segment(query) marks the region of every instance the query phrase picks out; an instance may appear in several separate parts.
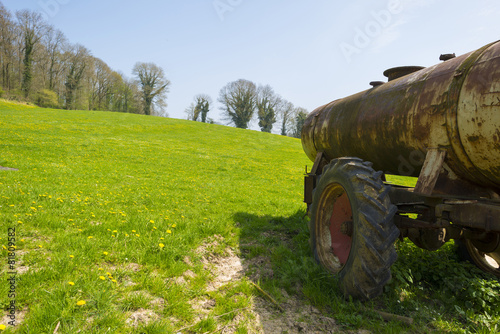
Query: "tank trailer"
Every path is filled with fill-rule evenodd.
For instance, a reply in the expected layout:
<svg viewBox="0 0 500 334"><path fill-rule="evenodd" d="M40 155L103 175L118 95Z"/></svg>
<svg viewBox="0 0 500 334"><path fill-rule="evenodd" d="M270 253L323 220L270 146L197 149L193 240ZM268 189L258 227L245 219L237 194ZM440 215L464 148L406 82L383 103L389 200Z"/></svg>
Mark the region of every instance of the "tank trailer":
<svg viewBox="0 0 500 334"><path fill-rule="evenodd" d="M307 117L301 135L303 148L310 160L314 162L312 169L306 173L304 197L310 219L310 241L314 257L324 268L338 276L342 294L361 300L368 300L382 293L384 285L391 279L390 267L397 258L394 244L397 238L408 238L417 246L433 252L453 238L479 268L500 278L500 40L472 52L457 57L453 54L440 55L443 62L427 68L411 66L393 68L384 72L389 82L371 82L372 88L345 98L336 100L314 110ZM415 187L399 186L386 182L386 174L418 177Z"/></svg>

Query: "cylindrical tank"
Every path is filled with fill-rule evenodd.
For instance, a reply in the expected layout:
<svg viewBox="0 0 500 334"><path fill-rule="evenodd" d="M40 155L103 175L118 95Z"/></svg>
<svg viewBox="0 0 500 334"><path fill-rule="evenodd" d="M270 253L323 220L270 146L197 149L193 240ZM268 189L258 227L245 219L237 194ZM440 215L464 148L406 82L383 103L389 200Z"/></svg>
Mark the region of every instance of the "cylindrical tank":
<svg viewBox="0 0 500 334"><path fill-rule="evenodd" d="M318 152L323 152L328 160L345 156L357 157L373 162L375 169L394 174L418 177L427 149L438 148L446 150L445 164L459 177L488 188L500 189L500 40L472 52L424 69L414 68L415 72L389 81L362 92L332 102L318 108L309 114L302 130L302 144L307 155L313 162Z"/></svg>

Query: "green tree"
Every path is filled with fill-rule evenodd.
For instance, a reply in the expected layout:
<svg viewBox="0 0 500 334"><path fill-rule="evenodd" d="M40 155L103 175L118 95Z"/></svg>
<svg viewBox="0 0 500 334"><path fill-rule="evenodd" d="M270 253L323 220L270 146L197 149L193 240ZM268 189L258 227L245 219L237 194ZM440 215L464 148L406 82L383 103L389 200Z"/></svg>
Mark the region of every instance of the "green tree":
<svg viewBox="0 0 500 334"><path fill-rule="evenodd" d="M281 135L286 136L287 136L289 129L291 126L292 118L294 110L294 105L290 102L285 100L281 100L277 108L281 119Z"/></svg>
<svg viewBox="0 0 500 334"><path fill-rule="evenodd" d="M147 63L137 62L133 69L133 74L137 79L142 89L142 95L144 106L144 115L151 115L153 109L155 104L161 107L164 103L170 82L170 81L166 79L163 69L153 63Z"/></svg>
<svg viewBox="0 0 500 334"><path fill-rule="evenodd" d="M58 108L59 106L58 97L56 93L52 91L47 89L43 89L36 94L36 104L41 107L44 108Z"/></svg>
<svg viewBox="0 0 500 334"><path fill-rule="evenodd" d="M279 96L276 95L273 90L269 85L264 86L259 86L257 90L256 101L256 106L258 114L259 123L258 124L262 132L266 132L270 133L272 129L273 125L276 121L276 106L279 104L280 100Z"/></svg>
<svg viewBox="0 0 500 334"><path fill-rule="evenodd" d="M223 111L224 117L230 124L234 124L236 127L246 129L253 116L256 106L256 87L254 83L247 80L241 79L236 81L229 83L220 90L218 101L222 104L221 110Z"/></svg>
<svg viewBox="0 0 500 334"><path fill-rule="evenodd" d="M295 114L294 121L294 126L292 134L292 136L296 138L300 138L303 126L308 114L307 110L299 107L295 109L294 114Z"/></svg>
<svg viewBox="0 0 500 334"><path fill-rule="evenodd" d="M206 123L207 121L207 115L210 110L210 106L212 103L210 96L202 94L195 96L196 104L194 109L194 113L197 119L201 114L201 122Z"/></svg>

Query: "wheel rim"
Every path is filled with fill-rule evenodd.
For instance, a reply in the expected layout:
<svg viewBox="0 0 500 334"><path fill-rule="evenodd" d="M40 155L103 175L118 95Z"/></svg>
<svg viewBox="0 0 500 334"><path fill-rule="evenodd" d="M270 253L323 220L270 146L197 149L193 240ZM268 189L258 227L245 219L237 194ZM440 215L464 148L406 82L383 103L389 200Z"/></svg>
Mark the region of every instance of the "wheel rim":
<svg viewBox="0 0 500 334"><path fill-rule="evenodd" d="M335 183L328 186L324 191L321 197L320 206L323 209L319 211L317 230L316 248L320 262L329 270L335 273L341 270L348 260L352 244L352 230L353 226L352 210L349 198L344 188L339 183Z"/></svg>
<svg viewBox="0 0 500 334"><path fill-rule="evenodd" d="M349 199L345 191L335 202L330 220L331 245L332 251L337 257L342 265L346 263L350 253L352 242L352 211Z"/></svg>
<svg viewBox="0 0 500 334"><path fill-rule="evenodd" d="M487 253L486 252L482 252L476 248L470 240L465 240L465 244L469 254L476 265L481 269L487 272L494 274L495 276L500 277L500 246L491 252Z"/></svg>

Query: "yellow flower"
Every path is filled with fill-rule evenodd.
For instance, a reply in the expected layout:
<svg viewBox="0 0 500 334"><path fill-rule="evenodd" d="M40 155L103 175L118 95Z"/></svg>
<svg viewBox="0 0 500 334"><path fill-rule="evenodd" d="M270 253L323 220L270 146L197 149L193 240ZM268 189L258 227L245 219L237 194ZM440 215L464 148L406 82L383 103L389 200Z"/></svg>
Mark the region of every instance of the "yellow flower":
<svg viewBox="0 0 500 334"><path fill-rule="evenodd" d="M104 250L103 255L107 256L109 253L105 251Z"/></svg>
<svg viewBox="0 0 500 334"><path fill-rule="evenodd" d="M140 234L136 234L136 237L140 237Z"/></svg>
<svg viewBox="0 0 500 334"><path fill-rule="evenodd" d="M4 245L2 245L3 249L7 250L7 247Z"/></svg>
<svg viewBox="0 0 500 334"><path fill-rule="evenodd" d="M25 242L25 239L22 239L19 241L24 242Z"/></svg>
<svg viewBox="0 0 500 334"><path fill-rule="evenodd" d="M42 248L42 245L38 245L39 248Z"/></svg>
<svg viewBox="0 0 500 334"><path fill-rule="evenodd" d="M103 276L99 276L99 279L104 280L105 280L105 277Z"/></svg>
<svg viewBox="0 0 500 334"><path fill-rule="evenodd" d="M101 270L105 270L102 268L98 268L98 270L103 271Z"/></svg>
<svg viewBox="0 0 500 334"><path fill-rule="evenodd" d="M74 255L69 255L70 258L74 258Z"/></svg>
<svg viewBox="0 0 500 334"><path fill-rule="evenodd" d="M88 239L92 239L94 237L92 236L88 236Z"/></svg>
<svg viewBox="0 0 500 334"><path fill-rule="evenodd" d="M117 283L117 280L115 279L110 280L115 283Z"/></svg>
<svg viewBox="0 0 500 334"><path fill-rule="evenodd" d="M165 246L163 243L159 243L159 247L162 248Z"/></svg>
<svg viewBox="0 0 500 334"><path fill-rule="evenodd" d="M149 222L154 224L154 221L153 220L149 220L151 221Z"/></svg>
<svg viewBox="0 0 500 334"><path fill-rule="evenodd" d="M176 224L174 224L173 223L172 228L175 228L176 226Z"/></svg>
<svg viewBox="0 0 500 334"><path fill-rule="evenodd" d="M82 306L86 304L86 301L85 300L81 300L76 303L78 306Z"/></svg>
<svg viewBox="0 0 500 334"><path fill-rule="evenodd" d="M23 222L22 221L18 221L18 224L23 224Z"/></svg>
<svg viewBox="0 0 500 334"><path fill-rule="evenodd" d="M169 234L171 234L173 232L170 230L165 231Z"/></svg>
<svg viewBox="0 0 500 334"><path fill-rule="evenodd" d="M76 283L69 281L71 282L68 282L69 285L74 286L75 284Z"/></svg>
<svg viewBox="0 0 500 334"><path fill-rule="evenodd" d="M119 232L116 230L111 231L114 233L115 233Z"/></svg>
<svg viewBox="0 0 500 334"><path fill-rule="evenodd" d="M2 331L6 329L6 326L2 324L0 324L0 330Z"/></svg>
<svg viewBox="0 0 500 334"><path fill-rule="evenodd" d="M132 233L136 233L136 230L132 230Z"/></svg>
<svg viewBox="0 0 500 334"><path fill-rule="evenodd" d="M107 272L106 271L106 275L111 276L111 273Z"/></svg>

